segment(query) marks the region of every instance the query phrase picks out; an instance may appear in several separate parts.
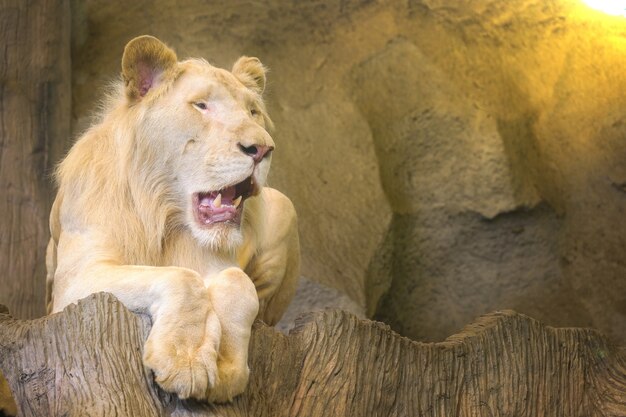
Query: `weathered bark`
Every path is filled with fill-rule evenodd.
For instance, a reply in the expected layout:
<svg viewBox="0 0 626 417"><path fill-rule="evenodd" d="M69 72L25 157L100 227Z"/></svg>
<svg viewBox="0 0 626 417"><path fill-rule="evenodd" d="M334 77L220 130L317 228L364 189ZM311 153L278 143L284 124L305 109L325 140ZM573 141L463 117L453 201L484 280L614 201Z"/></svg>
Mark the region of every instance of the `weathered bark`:
<svg viewBox="0 0 626 417"><path fill-rule="evenodd" d="M149 318L128 312L112 295L98 294L81 301L58 314L33 321L15 320L7 314L0 314L0 369L7 375L23 416L255 416L443 416L626 416L626 356L624 351L611 346L596 331L581 329L556 329L544 326L533 319L508 311L489 314L442 343L418 343L399 336L383 324L360 320L346 313L337 311L308 315L288 337L262 324L256 324L250 350L251 380L247 390L231 404L209 405L182 401L158 389L141 363L142 345L150 326Z"/></svg>
<svg viewBox="0 0 626 417"><path fill-rule="evenodd" d="M6 304L16 317L38 317L45 313L44 257L48 238L47 221L50 205L50 175L52 166L61 153L70 129L70 97L71 93L70 58L70 13L68 0L32 0L26 1L0 0L0 44L2 48L0 63L0 191L0 281L0 303Z"/></svg>
<svg viewBox="0 0 626 417"><path fill-rule="evenodd" d="M4 417L7 415L14 416L17 412L17 408L12 396L8 383L0 371L0 417ZM7 314L9 313L5 306L0 305L0 314Z"/></svg>

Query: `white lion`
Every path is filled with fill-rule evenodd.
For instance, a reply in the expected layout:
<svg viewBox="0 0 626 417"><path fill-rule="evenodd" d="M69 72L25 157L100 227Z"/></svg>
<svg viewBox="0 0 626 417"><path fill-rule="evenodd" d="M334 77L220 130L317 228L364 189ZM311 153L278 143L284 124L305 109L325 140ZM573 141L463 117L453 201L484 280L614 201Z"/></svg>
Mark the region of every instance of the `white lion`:
<svg viewBox="0 0 626 417"><path fill-rule="evenodd" d="M89 294L102 291L112 293L131 310L149 312L154 323L144 348L144 363L153 370L158 384L182 398L190 397L211 401L227 401L244 390L248 379L247 353L252 324L256 316L271 324L278 322L294 293L300 264L295 210L288 198L265 185L274 143L267 130L271 125L261 97L265 84L265 69L257 58L242 57L235 63L231 72L216 68L200 58L179 62L174 52L155 37L143 36L131 40L125 48L122 63L122 82L112 95L99 123L90 128L75 144L57 170L58 192L50 217L51 235L47 258L49 311L56 312Z"/></svg>

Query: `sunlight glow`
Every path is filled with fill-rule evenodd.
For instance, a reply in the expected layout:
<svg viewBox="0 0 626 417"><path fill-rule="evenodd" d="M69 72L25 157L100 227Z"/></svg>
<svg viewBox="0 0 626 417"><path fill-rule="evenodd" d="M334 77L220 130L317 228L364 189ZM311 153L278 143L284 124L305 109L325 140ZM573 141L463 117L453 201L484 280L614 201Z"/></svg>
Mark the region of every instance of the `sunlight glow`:
<svg viewBox="0 0 626 417"><path fill-rule="evenodd" d="M626 1L622 0L582 0L589 6L595 9L611 15L622 16L626 17Z"/></svg>

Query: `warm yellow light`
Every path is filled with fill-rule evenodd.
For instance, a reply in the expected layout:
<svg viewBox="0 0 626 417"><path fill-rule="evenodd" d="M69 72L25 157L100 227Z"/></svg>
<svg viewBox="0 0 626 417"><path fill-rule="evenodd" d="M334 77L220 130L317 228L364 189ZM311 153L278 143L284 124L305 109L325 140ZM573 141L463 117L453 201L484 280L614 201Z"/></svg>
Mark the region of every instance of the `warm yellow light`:
<svg viewBox="0 0 626 417"><path fill-rule="evenodd" d="M608 14L613 15L622 16L626 17L626 1L622 0L583 0L587 5L593 8L601 11Z"/></svg>

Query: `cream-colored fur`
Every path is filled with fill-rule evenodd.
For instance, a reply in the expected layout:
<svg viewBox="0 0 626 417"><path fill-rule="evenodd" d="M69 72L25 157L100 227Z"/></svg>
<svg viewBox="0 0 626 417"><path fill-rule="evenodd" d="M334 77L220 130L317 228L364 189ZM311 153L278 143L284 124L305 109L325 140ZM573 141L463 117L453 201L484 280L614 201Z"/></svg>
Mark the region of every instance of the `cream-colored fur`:
<svg viewBox="0 0 626 417"><path fill-rule="evenodd" d="M272 324L279 320L293 295L299 270L299 250L295 210L289 200L278 191L264 187L270 164L270 154L255 159L253 152L258 149L272 150L274 143L266 129L271 124L261 98L265 83L265 70L256 58L240 57L231 72L213 67L204 60L194 59L178 62L174 52L154 37L144 36L132 40L125 48L122 64L123 81L113 91L100 120L78 140L57 170L58 192L50 217L52 237L47 251L49 311L54 312L94 292L111 292L130 309L150 313L154 323L144 348L144 363L154 371L156 381L166 390L185 398L191 397L211 401L227 401L244 390L248 379L247 353L252 323L257 316ZM251 195L240 204L237 217L228 221L199 220L198 197L240 183L250 184Z"/></svg>

